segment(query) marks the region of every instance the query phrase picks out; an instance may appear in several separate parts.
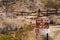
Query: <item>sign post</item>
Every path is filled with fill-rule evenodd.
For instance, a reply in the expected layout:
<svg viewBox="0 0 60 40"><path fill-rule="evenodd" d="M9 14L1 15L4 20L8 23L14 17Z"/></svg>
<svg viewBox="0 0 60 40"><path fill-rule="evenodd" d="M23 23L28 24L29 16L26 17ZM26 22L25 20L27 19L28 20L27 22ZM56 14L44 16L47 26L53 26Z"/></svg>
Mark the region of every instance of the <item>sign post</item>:
<svg viewBox="0 0 60 40"><path fill-rule="evenodd" d="M40 30L38 29L44 29L45 33L46 31L47 40L48 40L48 35L49 23L49 19L46 17L37 17L36 22L36 30L35 31L37 35L35 36L37 36Z"/></svg>

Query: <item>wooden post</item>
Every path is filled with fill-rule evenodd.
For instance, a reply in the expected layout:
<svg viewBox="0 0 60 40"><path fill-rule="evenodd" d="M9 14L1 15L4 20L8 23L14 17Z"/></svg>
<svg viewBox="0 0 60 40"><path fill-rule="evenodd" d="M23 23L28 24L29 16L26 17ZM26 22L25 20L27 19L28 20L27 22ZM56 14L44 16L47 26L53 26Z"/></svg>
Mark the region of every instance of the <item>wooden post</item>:
<svg viewBox="0 0 60 40"><path fill-rule="evenodd" d="M46 15L48 18L48 8L47 11L47 15Z"/></svg>
<svg viewBox="0 0 60 40"><path fill-rule="evenodd" d="M56 10L56 15L57 13L57 8Z"/></svg>
<svg viewBox="0 0 60 40"><path fill-rule="evenodd" d="M40 10L39 8L37 17L41 16L40 15Z"/></svg>

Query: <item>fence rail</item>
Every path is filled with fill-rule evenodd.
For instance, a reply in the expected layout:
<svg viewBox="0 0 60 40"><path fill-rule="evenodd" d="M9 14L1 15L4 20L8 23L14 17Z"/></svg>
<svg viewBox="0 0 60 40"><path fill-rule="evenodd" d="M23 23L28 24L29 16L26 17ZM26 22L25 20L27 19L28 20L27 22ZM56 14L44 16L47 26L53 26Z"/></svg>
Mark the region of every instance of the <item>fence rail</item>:
<svg viewBox="0 0 60 40"><path fill-rule="evenodd" d="M30 15L31 14L35 13L33 14L38 13L37 11L33 12L29 12L17 11L13 11L10 13L12 13L20 15L28 14L29 16L38 16L36 15ZM60 10L47 10L45 11L40 11L41 13L46 15L55 14L60 14ZM5 12L6 14L6 11L4 11L0 12L0 13L4 13ZM9 13L8 10L7 12ZM14 12L15 12L16 13L14 13Z"/></svg>

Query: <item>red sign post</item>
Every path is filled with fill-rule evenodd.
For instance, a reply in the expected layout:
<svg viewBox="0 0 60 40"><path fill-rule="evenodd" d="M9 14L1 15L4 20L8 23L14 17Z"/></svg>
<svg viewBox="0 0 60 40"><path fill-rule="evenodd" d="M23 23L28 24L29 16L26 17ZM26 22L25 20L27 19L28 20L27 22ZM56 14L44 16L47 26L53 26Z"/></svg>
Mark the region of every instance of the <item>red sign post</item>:
<svg viewBox="0 0 60 40"><path fill-rule="evenodd" d="M48 29L49 27L49 23L48 22L49 20L45 18L37 17L36 22L36 27L35 32L38 33L39 31L37 30L42 29Z"/></svg>

